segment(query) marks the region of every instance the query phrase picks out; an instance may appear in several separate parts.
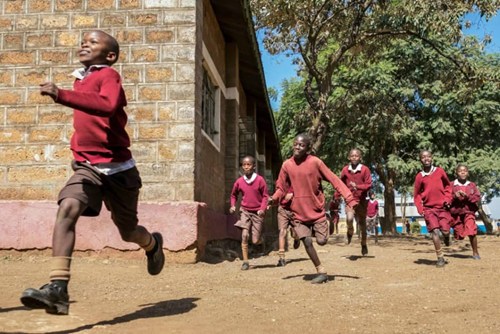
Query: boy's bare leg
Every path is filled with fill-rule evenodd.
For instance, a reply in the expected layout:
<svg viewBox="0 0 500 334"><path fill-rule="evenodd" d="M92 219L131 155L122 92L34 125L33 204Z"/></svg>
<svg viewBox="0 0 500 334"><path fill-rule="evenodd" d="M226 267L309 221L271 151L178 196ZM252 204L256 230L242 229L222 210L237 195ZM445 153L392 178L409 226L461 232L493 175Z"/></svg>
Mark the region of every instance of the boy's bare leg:
<svg viewBox="0 0 500 334"><path fill-rule="evenodd" d="M248 270L249 268L248 252L249 232L247 229L242 229L242 240L241 245L242 251L243 263L241 269L244 270Z"/></svg>
<svg viewBox="0 0 500 334"><path fill-rule="evenodd" d="M346 212L346 216L347 232L347 244L350 244L354 233L354 228L353 224L354 216L354 212L348 211L350 212Z"/></svg>
<svg viewBox="0 0 500 334"><path fill-rule="evenodd" d="M473 252L473 258L476 259L480 259L480 257L478 251L478 247L477 236L475 235L471 235L473 236L469 236L469 238Z"/></svg>
<svg viewBox="0 0 500 334"><path fill-rule="evenodd" d="M431 235L435 249L438 261L437 262L436 266L439 267L443 267L446 263L443 256L443 252L441 248L441 242L439 234L439 229L434 229L431 233Z"/></svg>
<svg viewBox="0 0 500 334"><path fill-rule="evenodd" d="M324 267L322 266L316 251L313 245L313 242L312 237L304 237L306 238L302 238L303 243L307 253L316 268L318 273L317 277L313 279L311 283L316 284L320 283L324 283L328 281L328 276L326 275L326 271Z"/></svg>
<svg viewBox="0 0 500 334"><path fill-rule="evenodd" d="M281 267L286 265L285 256L285 248L287 232L287 229L281 229L280 228L279 233L278 248L279 246L278 252L279 260L277 266Z"/></svg>

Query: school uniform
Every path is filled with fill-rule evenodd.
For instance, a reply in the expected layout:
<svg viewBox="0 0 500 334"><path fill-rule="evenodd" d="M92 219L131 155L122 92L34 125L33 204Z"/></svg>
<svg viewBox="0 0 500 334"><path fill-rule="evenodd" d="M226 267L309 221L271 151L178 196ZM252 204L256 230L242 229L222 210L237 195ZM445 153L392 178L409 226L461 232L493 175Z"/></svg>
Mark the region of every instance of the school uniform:
<svg viewBox="0 0 500 334"><path fill-rule="evenodd" d="M451 204L452 197L451 192L452 189L451 184L444 170L440 167L432 166L429 172L421 171L416 175L414 185L414 202L419 214L423 215L429 232L435 229L440 229L445 232L450 231L451 216L449 211L445 207L445 203Z"/></svg>
<svg viewBox="0 0 500 334"><path fill-rule="evenodd" d="M477 227L475 217L475 212L479 209L478 204L481 199L481 195L475 183L467 181L463 184L456 180L452 184L452 195L459 191L462 191L467 195L463 196L453 196L450 211L453 219L452 222L452 226L454 230L454 235L455 239L461 240L468 236L473 236L477 234Z"/></svg>
<svg viewBox="0 0 500 334"><path fill-rule="evenodd" d="M259 241L262 233L264 217L258 216L258 211L265 211L267 207L269 195L267 185L263 177L254 172L249 178L245 175L238 178L235 182L232 189L230 199L230 206L235 206L238 199L238 195L241 194L240 212L240 218L234 225L242 229L247 229L252 235L252 239L254 242Z"/></svg>
<svg viewBox="0 0 500 334"><path fill-rule="evenodd" d="M357 199L359 203L357 207L352 211L348 208L346 208L346 212L355 212L358 220L364 220L366 217L367 202L368 192L371 188L372 184L371 173L368 167L362 164L358 164L354 169L352 164L348 164L342 169L341 173L340 178L343 182L349 189L353 195L355 199ZM350 183L353 182L357 184L355 189Z"/></svg>
<svg viewBox="0 0 500 334"><path fill-rule="evenodd" d="M335 189L345 198L347 205L353 206L358 203L350 191L340 179L326 166L322 160L312 155L307 155L303 161L297 162L294 157L287 159L283 164L280 171L277 183L277 189L272 198L277 202L286 192L286 182L288 179L294 190L294 196L290 207L295 216L293 228L298 238L308 237L314 234L318 240L323 241L327 240L328 236L328 225L326 221L325 204L325 199L321 182L324 180L330 182Z"/></svg>

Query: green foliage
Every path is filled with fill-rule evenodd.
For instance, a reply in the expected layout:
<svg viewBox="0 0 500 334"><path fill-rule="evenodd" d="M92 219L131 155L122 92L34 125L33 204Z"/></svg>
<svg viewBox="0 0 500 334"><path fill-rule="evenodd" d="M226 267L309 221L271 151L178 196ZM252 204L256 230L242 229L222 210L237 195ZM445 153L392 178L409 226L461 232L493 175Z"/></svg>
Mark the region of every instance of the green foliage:
<svg viewBox="0 0 500 334"><path fill-rule="evenodd" d="M452 179L456 163L465 163L469 165L471 176L488 198L500 193L499 185L500 95L500 55L484 55L484 46L491 41L487 36L483 42L474 37L463 35L464 15L471 12L477 12L487 19L500 10L500 0L474 1L417 0L379 1L252 0L257 26L264 30L264 44L270 53L284 53L295 58L301 70L301 78L283 83L284 96L276 119L285 158L291 153L291 142L296 134L308 130L315 141L315 151L336 172L347 162L346 155L352 147L359 147L364 153L363 161L377 174L376 180L385 186L394 185L395 189L405 193L410 191L415 175L420 169L418 154L421 149L433 150L436 164L444 168Z"/></svg>

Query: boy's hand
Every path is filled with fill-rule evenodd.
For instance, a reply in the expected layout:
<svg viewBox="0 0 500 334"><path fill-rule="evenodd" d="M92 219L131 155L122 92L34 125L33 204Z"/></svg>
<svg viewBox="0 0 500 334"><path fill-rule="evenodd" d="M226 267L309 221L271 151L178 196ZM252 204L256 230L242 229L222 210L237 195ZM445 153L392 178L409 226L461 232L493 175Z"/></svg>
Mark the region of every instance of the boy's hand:
<svg viewBox="0 0 500 334"><path fill-rule="evenodd" d="M294 194L292 193L287 193L284 198L284 199L286 203L290 201L293 197Z"/></svg>
<svg viewBox="0 0 500 334"><path fill-rule="evenodd" d="M259 217L263 217L265 215L265 211L263 210L258 210L257 213Z"/></svg>
<svg viewBox="0 0 500 334"><path fill-rule="evenodd" d="M236 210L235 206L231 206L229 210L230 215L231 214L234 214Z"/></svg>
<svg viewBox="0 0 500 334"><path fill-rule="evenodd" d="M58 96L58 88L54 83L50 82L46 82L41 84L40 85L40 91L41 95L45 96L46 95L50 96L54 101L56 101Z"/></svg>

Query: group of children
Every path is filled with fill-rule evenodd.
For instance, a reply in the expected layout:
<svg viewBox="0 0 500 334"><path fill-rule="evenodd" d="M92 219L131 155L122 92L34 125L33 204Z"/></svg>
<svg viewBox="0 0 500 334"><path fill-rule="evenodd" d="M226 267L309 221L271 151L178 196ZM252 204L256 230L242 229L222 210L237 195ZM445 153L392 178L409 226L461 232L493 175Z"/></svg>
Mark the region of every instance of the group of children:
<svg viewBox="0 0 500 334"><path fill-rule="evenodd" d="M71 141L73 175L59 193L58 202L59 206L53 231L52 254L49 277L51 281L38 289L28 288L21 295L22 304L30 308L41 308L52 314L68 314L69 306L68 286L70 279L71 256L75 245L75 227L80 216L98 216L104 203L123 240L136 243L144 250L147 257L147 269L150 275L158 275L164 266L163 239L160 233L151 233L138 223L137 208L141 179L129 148L130 140L125 129L127 118L124 108L127 103L119 74L111 66L119 59L119 45L115 38L98 29L84 34L78 53L79 59L84 68L73 72L75 79L73 90L62 89L50 82L41 83L40 94L51 97L55 102L73 109L74 132ZM370 170L361 163L361 150L353 149L349 154L350 164L343 168L340 179L317 157L310 154L311 140L306 134L300 134L293 141L293 155L283 163L276 184L276 191L270 196L264 179L255 172L255 159L248 155L241 160L243 176L236 181L232 190L230 212L235 214L238 195L243 195L240 205L241 215L236 225L242 232L241 244L243 260L242 270L249 270L248 247L250 238L255 245L261 242L264 215L269 205L278 204L279 240L279 266L285 266L285 241L287 229L291 227L295 249L302 243L318 274L311 283L323 283L328 281L327 271L321 263L313 244L313 236L319 245L325 245L339 218L340 198L345 200L348 230L347 241L352 242L354 216L360 224L362 255L369 253L366 243L366 218L368 209L368 220L373 227L373 214L379 210L366 198L372 184ZM432 165L432 155L428 150L419 155L424 168L415 181L415 201L432 234L438 257L438 266L444 265L438 230L448 242L451 221L457 239L470 236L474 257L479 260L474 215L480 195L475 185L467 180L469 170L461 164L457 169L457 180L451 185L442 169ZM328 181L336 191L335 203L332 208L333 225L326 218L322 181Z"/></svg>
<svg viewBox="0 0 500 334"><path fill-rule="evenodd" d="M348 154L349 164L344 167L339 178L318 158L309 153L311 142L307 134L300 134L293 141L293 156L283 163L277 180L275 193L269 197L264 180L255 173L255 159L249 155L242 159L242 168L244 175L235 182L231 195L231 213L235 213L235 204L239 194L242 193L241 216L236 225L242 229L243 270L249 269L248 258L248 236L250 228L257 234L253 238L254 242L259 242L267 204L278 204L278 223L279 233L278 254L279 258L277 266L285 266L285 243L287 228L291 229L295 249L299 247L301 240L309 257L316 268L317 274L312 283L327 283L328 277L313 245L312 238L315 236L317 245L324 245L338 227L341 198L347 203L345 209L347 226L346 243L350 243L354 234L353 219L358 222L361 240L361 252L363 256L368 254L367 239L367 230L375 235L375 242L378 243L378 204L374 192L370 191L372 184L371 173L368 167L361 164L362 152L358 149L352 149ZM425 150L419 154L423 169L416 176L414 184L414 200L419 214L423 216L433 241L437 256L436 267L443 267L446 263L441 246L441 236L448 247L450 238L450 228L454 228L454 238L459 239L469 237L473 252L473 259L480 259L477 245L475 215L481 200L480 192L473 182L468 181L468 168L461 163L456 169L457 178L452 184L443 169L432 164L432 152ZM331 217L328 221L325 210L325 199L321 184L322 180L329 182L335 190L335 195L329 205Z"/></svg>

